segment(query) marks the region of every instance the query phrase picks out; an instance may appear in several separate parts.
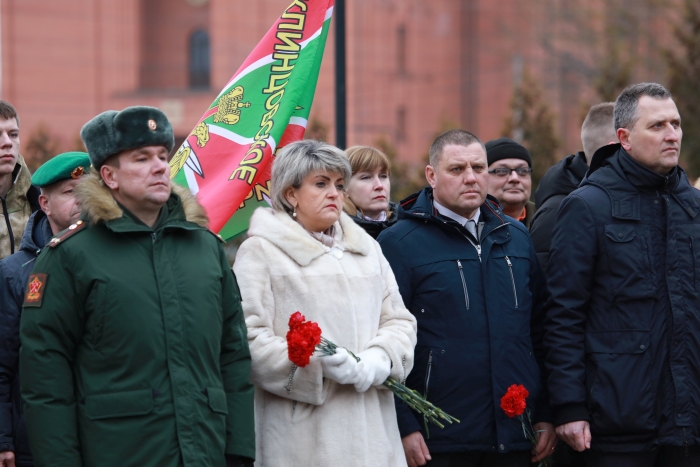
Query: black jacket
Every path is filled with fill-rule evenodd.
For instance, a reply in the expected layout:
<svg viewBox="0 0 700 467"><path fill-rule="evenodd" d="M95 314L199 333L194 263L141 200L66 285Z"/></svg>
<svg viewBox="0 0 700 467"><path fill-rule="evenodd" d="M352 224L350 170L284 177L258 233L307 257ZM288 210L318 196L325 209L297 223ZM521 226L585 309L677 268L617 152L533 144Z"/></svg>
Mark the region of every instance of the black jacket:
<svg viewBox="0 0 700 467"><path fill-rule="evenodd" d="M370 221L358 216L350 216L353 221L360 226L371 236L376 240L379 234L387 228L395 224L398 220L398 205L392 202L389 205L389 217L383 221Z"/></svg>
<svg viewBox="0 0 700 467"><path fill-rule="evenodd" d="M700 310L700 192L691 187L682 169L677 167L666 177L640 166L618 144L596 151L589 171L579 188L562 202L553 236L548 281L551 297L546 328L548 383L557 425L576 420L591 420L592 449L612 451L629 451L650 449L658 445L693 445L700 442Z"/></svg>
<svg viewBox="0 0 700 467"><path fill-rule="evenodd" d="M52 233L46 216L43 211L36 211L31 217L24 232L19 251L0 261L0 451L14 451L17 465L22 467L33 466L20 402L18 364L20 342L19 337L19 329L20 317L26 284L33 267L34 261L41 250L52 238Z"/></svg>
<svg viewBox="0 0 700 467"><path fill-rule="evenodd" d="M536 213L530 223L530 234L541 266L546 275L548 268L549 256L552 233L556 220L559 207L564 198L577 189L586 174L588 167L584 153L580 152L568 156L549 169L546 174L542 177L535 194Z"/></svg>
<svg viewBox="0 0 700 467"><path fill-rule="evenodd" d="M512 384L523 384L529 391L528 405L537 421L548 421L549 411L543 389L542 321L546 291L543 277L525 226L504 214L495 198L489 197L481 208L482 231L480 243L461 225L436 213L433 207L431 187L403 201L398 222L378 236L382 251L391 265L406 307L417 318L418 328L414 367L407 380L407 386L427 395L427 399L462 422L441 428L431 427L427 437L422 418L401 402L396 402L399 428L402 437L418 430L422 431L431 453L472 451L505 452L531 450L531 445L524 436L519 419L509 419L500 408L500 399ZM482 257L476 252L478 243Z"/></svg>

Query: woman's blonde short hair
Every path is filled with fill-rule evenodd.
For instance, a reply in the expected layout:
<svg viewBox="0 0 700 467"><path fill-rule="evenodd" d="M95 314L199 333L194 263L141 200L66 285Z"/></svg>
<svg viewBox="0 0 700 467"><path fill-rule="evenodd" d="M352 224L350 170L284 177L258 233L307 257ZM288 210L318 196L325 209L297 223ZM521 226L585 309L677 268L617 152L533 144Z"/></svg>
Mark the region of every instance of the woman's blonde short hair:
<svg viewBox="0 0 700 467"><path fill-rule="evenodd" d="M285 193L289 188L300 188L304 179L310 174L323 171L340 174L344 180L346 187L349 182L351 175L351 168L347 155L341 150L336 147L326 143L314 140L301 140L287 145L279 151L273 164L271 178L271 200L273 209L278 211L283 210L289 213L293 212L293 206L286 200Z"/></svg>
<svg viewBox="0 0 700 467"><path fill-rule="evenodd" d="M387 155L378 149L367 146L354 146L349 148L345 151L349 159L353 175L359 172L372 172L378 168L385 171L387 175L391 175L390 170L391 163Z"/></svg>
<svg viewBox="0 0 700 467"><path fill-rule="evenodd" d="M359 172L373 172L377 169L383 170L389 175L391 174L390 167L391 164L388 156L378 149L367 146L354 146L349 148L345 151L349 158L353 176ZM344 209L350 216L358 216L358 209L349 197L350 196L346 196L344 202Z"/></svg>

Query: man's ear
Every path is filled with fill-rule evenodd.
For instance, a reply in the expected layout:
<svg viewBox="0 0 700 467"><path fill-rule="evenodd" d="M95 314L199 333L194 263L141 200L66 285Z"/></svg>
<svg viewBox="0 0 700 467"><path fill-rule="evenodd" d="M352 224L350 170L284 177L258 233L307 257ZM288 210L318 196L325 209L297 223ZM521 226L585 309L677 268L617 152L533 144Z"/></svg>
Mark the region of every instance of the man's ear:
<svg viewBox="0 0 700 467"><path fill-rule="evenodd" d="M629 139L630 135L630 131L628 129L624 128L619 128L617 131L617 136L623 148L628 152L631 147L631 145Z"/></svg>
<svg viewBox="0 0 700 467"><path fill-rule="evenodd" d="M113 190L118 188L119 184L116 178L116 173L115 168L109 165L105 164L100 168L100 175L102 180L107 187Z"/></svg>
<svg viewBox="0 0 700 467"><path fill-rule="evenodd" d="M434 189L436 180L435 174L435 170L431 165L427 165L425 169L425 175L426 179L430 186Z"/></svg>
<svg viewBox="0 0 700 467"><path fill-rule="evenodd" d="M43 192L42 192L39 197L39 202L41 210L48 216L52 215L51 214L49 207L49 196Z"/></svg>

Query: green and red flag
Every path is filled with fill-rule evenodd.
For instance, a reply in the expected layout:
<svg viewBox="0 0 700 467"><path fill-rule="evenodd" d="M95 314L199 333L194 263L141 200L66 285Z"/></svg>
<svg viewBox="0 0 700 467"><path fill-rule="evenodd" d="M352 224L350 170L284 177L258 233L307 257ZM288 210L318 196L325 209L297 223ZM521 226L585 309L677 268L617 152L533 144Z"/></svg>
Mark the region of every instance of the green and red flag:
<svg viewBox="0 0 700 467"><path fill-rule="evenodd" d="M303 138L317 82L335 0L294 0L232 77L170 161L171 179L178 184L189 187L206 210L210 220L210 228L225 239L229 239L247 230L250 217L255 208L269 205L271 167L276 149Z"/></svg>

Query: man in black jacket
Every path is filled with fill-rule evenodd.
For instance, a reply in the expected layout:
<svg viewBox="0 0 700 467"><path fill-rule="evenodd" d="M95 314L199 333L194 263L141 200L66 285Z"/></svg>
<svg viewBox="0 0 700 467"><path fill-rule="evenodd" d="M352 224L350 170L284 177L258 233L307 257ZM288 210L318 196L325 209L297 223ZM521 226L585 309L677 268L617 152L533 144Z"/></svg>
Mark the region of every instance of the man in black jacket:
<svg viewBox="0 0 700 467"><path fill-rule="evenodd" d="M504 214L497 200L487 194L488 176L485 146L477 137L463 130L451 130L439 136L430 148L430 164L426 168L426 177L431 186L403 200L398 222L381 233L378 240L393 270L405 305L418 319L418 334L414 367L406 384L424 394L434 404L462 421L442 429L434 428L427 433L422 417L397 400L398 423L409 467L427 464L431 467L462 466L529 467L531 459L538 461L551 454L555 443L543 378L542 325L546 287L528 233L523 224ZM509 418L499 405L500 399L511 385L524 385L530 394L527 405L540 438L535 454L517 418Z"/></svg>
<svg viewBox="0 0 700 467"><path fill-rule="evenodd" d="M618 142L613 122L614 102L605 102L593 106L584 120L581 131L581 138L584 150L566 157L547 171L540 181L535 196L536 213L530 223L530 233L541 266L546 275L548 267L551 238L559 207L564 198L577 189L588 169L588 165L596 150L605 145Z"/></svg>
<svg viewBox="0 0 700 467"><path fill-rule="evenodd" d="M682 135L680 116L668 90L655 83L643 83L627 87L617 99L613 116L620 143L597 151L582 185L562 202L554 230L548 279L551 294L546 331L548 382L558 435L577 451L586 451L588 466L653 466L657 459L662 466L700 466L700 341L700 298L699 289L700 243L700 193L690 185L678 162Z"/></svg>
<svg viewBox="0 0 700 467"><path fill-rule="evenodd" d="M18 366L20 317L26 284L33 267L34 260L55 234L66 229L80 217L80 207L73 194L73 190L90 166L89 156L81 151L57 155L37 170L32 179L33 185L41 188L40 203L43 209L32 214L23 235L19 251L0 261L0 467L29 467L33 465L28 442L20 400Z"/></svg>

